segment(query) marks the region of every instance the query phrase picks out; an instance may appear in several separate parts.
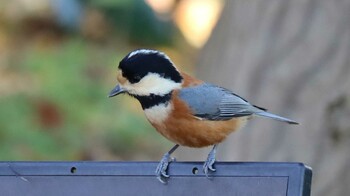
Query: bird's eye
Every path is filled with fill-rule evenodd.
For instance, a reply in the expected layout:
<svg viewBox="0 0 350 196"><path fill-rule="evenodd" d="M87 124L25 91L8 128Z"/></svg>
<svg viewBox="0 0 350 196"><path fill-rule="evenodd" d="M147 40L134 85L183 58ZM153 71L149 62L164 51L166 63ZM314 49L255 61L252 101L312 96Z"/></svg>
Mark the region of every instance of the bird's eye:
<svg viewBox="0 0 350 196"><path fill-rule="evenodd" d="M132 78L134 83L139 82L141 80L141 76L137 75L134 75L136 76L132 76L134 77Z"/></svg>

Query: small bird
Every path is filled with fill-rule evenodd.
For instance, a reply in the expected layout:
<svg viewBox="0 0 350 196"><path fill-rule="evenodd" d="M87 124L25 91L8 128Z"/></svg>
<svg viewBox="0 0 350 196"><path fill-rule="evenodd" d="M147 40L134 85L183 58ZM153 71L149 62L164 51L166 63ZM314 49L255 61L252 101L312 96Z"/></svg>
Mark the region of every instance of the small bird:
<svg viewBox="0 0 350 196"><path fill-rule="evenodd" d="M284 122L291 124L298 124L297 122L268 112L263 108L251 104L243 98L227 89L203 81L193 77L179 70L166 54L157 50L143 49L139 49L131 52L122 59L119 64L117 76L118 83L113 90L109 93L109 97L113 97L117 95L125 93L137 99L140 103L147 119L158 132L166 138L176 144L171 150L164 154L156 170L156 176L162 183L166 183L169 176L167 173L168 164L172 161L171 155L180 145L183 146L199 148L209 146L213 146L203 166L203 170L207 177L210 172L215 172L214 164L216 160L215 157L217 147L230 133L239 129L253 116L261 116Z"/></svg>

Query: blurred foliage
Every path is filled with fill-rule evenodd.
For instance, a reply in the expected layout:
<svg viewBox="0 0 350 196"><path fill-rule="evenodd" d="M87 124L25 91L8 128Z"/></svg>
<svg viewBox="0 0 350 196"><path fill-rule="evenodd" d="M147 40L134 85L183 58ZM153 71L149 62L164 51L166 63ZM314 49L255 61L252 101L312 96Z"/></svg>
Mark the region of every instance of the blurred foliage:
<svg viewBox="0 0 350 196"><path fill-rule="evenodd" d="M120 1L106 0L98 1L100 0L90 0L86 1L87 6L88 5L96 8L100 10L105 13L109 21L118 32L121 33L126 37L133 43L140 45L171 45L174 35L176 35L176 29L173 24L171 20L160 20L154 13L146 4L143 0L136 0L130 1L124 0Z"/></svg>
<svg viewBox="0 0 350 196"><path fill-rule="evenodd" d="M31 83L26 84L27 91L9 96L0 97L0 141L1 145L0 152L0 159L4 160L29 159L48 160L65 159L90 159L103 158L103 153L107 154L105 158L125 158L131 158L130 152L135 148L159 147L160 143L154 144L153 140L159 136L147 125L144 118L140 112L132 111L124 103L128 101L124 98L108 99L107 94L114 84L107 76L115 71L115 53L110 50L106 50L93 44L85 42L78 38L72 38L54 47L36 50L28 50L23 58L16 67L17 71L27 75L32 79ZM98 152L102 152L101 157L92 153L98 148Z"/></svg>
<svg viewBox="0 0 350 196"><path fill-rule="evenodd" d="M4 24L0 28L0 51L5 47L5 52L0 55L0 160L118 160L125 159L134 160L141 159L146 160L158 158L170 144L151 127L144 116L138 102L125 96L110 99L106 96L116 83L115 74L118 61L131 50L139 46L152 48L170 46L177 32L171 22L160 21L143 1L131 1L89 0L81 3L84 15L78 26L76 30L68 29L58 21L60 14L58 10L54 18L49 14L21 16L21 20L13 20L4 15L0 14L0 21Z"/></svg>

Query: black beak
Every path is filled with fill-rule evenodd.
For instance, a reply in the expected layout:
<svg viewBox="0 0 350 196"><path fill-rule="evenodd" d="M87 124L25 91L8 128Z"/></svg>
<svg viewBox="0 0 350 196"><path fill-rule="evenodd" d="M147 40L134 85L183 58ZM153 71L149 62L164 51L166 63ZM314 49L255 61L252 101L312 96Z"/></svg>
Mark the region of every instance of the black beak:
<svg viewBox="0 0 350 196"><path fill-rule="evenodd" d="M119 94L126 92L125 89L123 89L119 84L117 85L116 86L109 94L108 97L113 97Z"/></svg>

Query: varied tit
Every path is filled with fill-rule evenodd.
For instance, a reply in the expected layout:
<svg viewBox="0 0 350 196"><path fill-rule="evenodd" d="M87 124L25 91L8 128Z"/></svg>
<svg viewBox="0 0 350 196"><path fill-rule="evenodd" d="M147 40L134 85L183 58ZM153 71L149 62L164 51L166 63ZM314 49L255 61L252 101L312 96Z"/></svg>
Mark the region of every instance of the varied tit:
<svg viewBox="0 0 350 196"><path fill-rule="evenodd" d="M268 112L264 109L251 104L241 97L227 89L202 81L178 70L168 56L161 52L154 50L144 49L140 49L131 52L120 61L118 69L117 79L119 83L110 93L109 98L125 92L139 101L148 120L159 133L169 140L176 144L169 152L165 153L156 170L156 175L161 182L164 182L169 176L166 172L171 159L170 155L180 146L178 145L198 148L214 145L209 154L203 166L204 173L208 176L209 171L215 172L214 164L217 145L223 141L230 133L237 130L242 127L251 116L261 116L284 122L291 124L298 124L297 122Z"/></svg>

